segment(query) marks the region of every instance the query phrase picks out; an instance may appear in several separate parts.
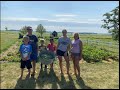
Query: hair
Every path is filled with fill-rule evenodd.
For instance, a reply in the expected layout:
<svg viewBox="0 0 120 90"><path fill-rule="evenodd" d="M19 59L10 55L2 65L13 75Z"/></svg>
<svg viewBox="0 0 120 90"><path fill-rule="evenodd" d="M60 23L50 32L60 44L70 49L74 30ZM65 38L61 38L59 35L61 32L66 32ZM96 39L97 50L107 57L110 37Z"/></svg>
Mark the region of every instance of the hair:
<svg viewBox="0 0 120 90"><path fill-rule="evenodd" d="M27 30L32 30L32 27L31 26L27 26Z"/></svg>
<svg viewBox="0 0 120 90"><path fill-rule="evenodd" d="M74 33L74 37L76 35L78 35L78 40L79 38L79 33Z"/></svg>
<svg viewBox="0 0 120 90"><path fill-rule="evenodd" d="M27 39L29 42L29 37L27 36L23 36L23 38L22 42L24 42L24 39Z"/></svg>
<svg viewBox="0 0 120 90"><path fill-rule="evenodd" d="M50 41L54 41L54 39L52 38L50 38Z"/></svg>
<svg viewBox="0 0 120 90"><path fill-rule="evenodd" d="M28 36L24 36L23 39L24 41L24 39L28 39L29 41L29 37Z"/></svg>
<svg viewBox="0 0 120 90"><path fill-rule="evenodd" d="M45 42L45 40L43 39L41 39L40 42Z"/></svg>
<svg viewBox="0 0 120 90"><path fill-rule="evenodd" d="M63 32L67 32L66 28L65 30L64 28L62 31L63 34Z"/></svg>

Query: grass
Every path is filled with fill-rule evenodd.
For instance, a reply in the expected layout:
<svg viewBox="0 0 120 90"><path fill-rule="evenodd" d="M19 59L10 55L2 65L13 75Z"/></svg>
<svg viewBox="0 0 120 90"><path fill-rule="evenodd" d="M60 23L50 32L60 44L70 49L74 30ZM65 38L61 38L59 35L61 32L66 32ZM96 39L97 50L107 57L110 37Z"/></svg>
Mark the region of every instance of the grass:
<svg viewBox="0 0 120 90"><path fill-rule="evenodd" d="M20 63L18 62L12 62L2 63L2 61L1 60L0 76L1 74L0 79L1 89L88 89L86 88L93 89L118 89L119 87L119 63L114 61L115 62L109 63L94 63L96 64L88 63L80 63L81 69L81 78L76 78L73 74L73 65L71 60L70 63L70 75L69 77L66 73L66 65L64 59L63 62L64 75L62 77L59 72L60 72L59 64L58 60L56 60L54 65L54 69L53 71L48 68L47 70L40 70L40 63L37 63L36 69L37 73L36 72L35 78L30 78L26 77L27 75L27 69L25 69L24 75L22 80L19 79L20 71L21 71L19 67L20 67ZM0 52L2 52L5 50L6 50L13 44L17 41L19 43L15 45L18 46L19 46L21 42L21 40L17 40L18 36L18 34L13 32L1 32L1 50ZM85 40L89 38L89 39L96 40L104 40L105 42L112 41L113 43L111 36L103 35L80 35L80 36L82 40L85 39ZM19 47L18 48L10 52L16 55L11 57L13 59L17 58L18 61L19 59L16 53L17 52ZM46 46L49 42L48 39L47 41L46 39ZM43 35L48 36L49 38L49 33ZM57 43L57 39L55 39L55 43ZM71 35L70 33L69 36ZM12 52L14 51L15 53ZM40 45L40 42L39 43Z"/></svg>
<svg viewBox="0 0 120 90"><path fill-rule="evenodd" d="M26 68L24 72L23 79L21 80L19 79L20 71L20 63L17 62L1 63L1 79L0 81L1 85L1 89L89 89L118 89L119 87L119 64L118 62L106 63L97 63L93 64L89 63L80 63L81 73L81 78L76 78L74 74L73 76L73 65L71 60L70 63L70 75L69 77L66 73L66 69L65 62L63 59L63 68L64 74L65 75L61 76L58 61L55 61L54 66L54 70L50 70L49 68L46 70L40 70L40 63L37 63L36 70L37 74L36 72L35 78L31 77L30 78L26 77L28 72ZM49 65L48 67L50 67Z"/></svg>
<svg viewBox="0 0 120 90"><path fill-rule="evenodd" d="M0 53L1 53L6 50L19 39L16 38L18 38L18 34L14 32L9 32L1 31L0 35L1 34L0 40L1 40L0 48L1 47Z"/></svg>

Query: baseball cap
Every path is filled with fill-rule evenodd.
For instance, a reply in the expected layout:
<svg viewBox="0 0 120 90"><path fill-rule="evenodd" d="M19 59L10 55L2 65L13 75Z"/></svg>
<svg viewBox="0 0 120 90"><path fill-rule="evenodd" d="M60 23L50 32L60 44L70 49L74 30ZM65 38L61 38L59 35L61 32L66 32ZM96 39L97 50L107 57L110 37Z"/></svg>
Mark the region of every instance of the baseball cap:
<svg viewBox="0 0 120 90"><path fill-rule="evenodd" d="M29 26L28 25L27 30L32 30L32 28L33 27Z"/></svg>

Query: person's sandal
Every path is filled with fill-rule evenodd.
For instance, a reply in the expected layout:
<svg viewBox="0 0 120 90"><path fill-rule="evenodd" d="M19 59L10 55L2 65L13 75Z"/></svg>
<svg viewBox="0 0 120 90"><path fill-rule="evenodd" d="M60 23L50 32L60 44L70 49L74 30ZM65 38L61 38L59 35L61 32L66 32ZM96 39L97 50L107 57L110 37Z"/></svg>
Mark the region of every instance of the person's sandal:
<svg viewBox="0 0 120 90"><path fill-rule="evenodd" d="M35 75L36 74L32 74L30 75L34 77Z"/></svg>

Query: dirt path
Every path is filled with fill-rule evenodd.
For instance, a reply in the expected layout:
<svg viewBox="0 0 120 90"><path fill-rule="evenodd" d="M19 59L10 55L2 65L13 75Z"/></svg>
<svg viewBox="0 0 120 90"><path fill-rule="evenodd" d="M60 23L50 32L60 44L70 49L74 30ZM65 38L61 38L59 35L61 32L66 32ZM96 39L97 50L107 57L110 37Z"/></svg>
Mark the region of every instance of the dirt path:
<svg viewBox="0 0 120 90"><path fill-rule="evenodd" d="M10 52L14 53L18 47L18 41L9 48L5 51L0 54L0 59L1 59L6 56L8 56L6 55Z"/></svg>

